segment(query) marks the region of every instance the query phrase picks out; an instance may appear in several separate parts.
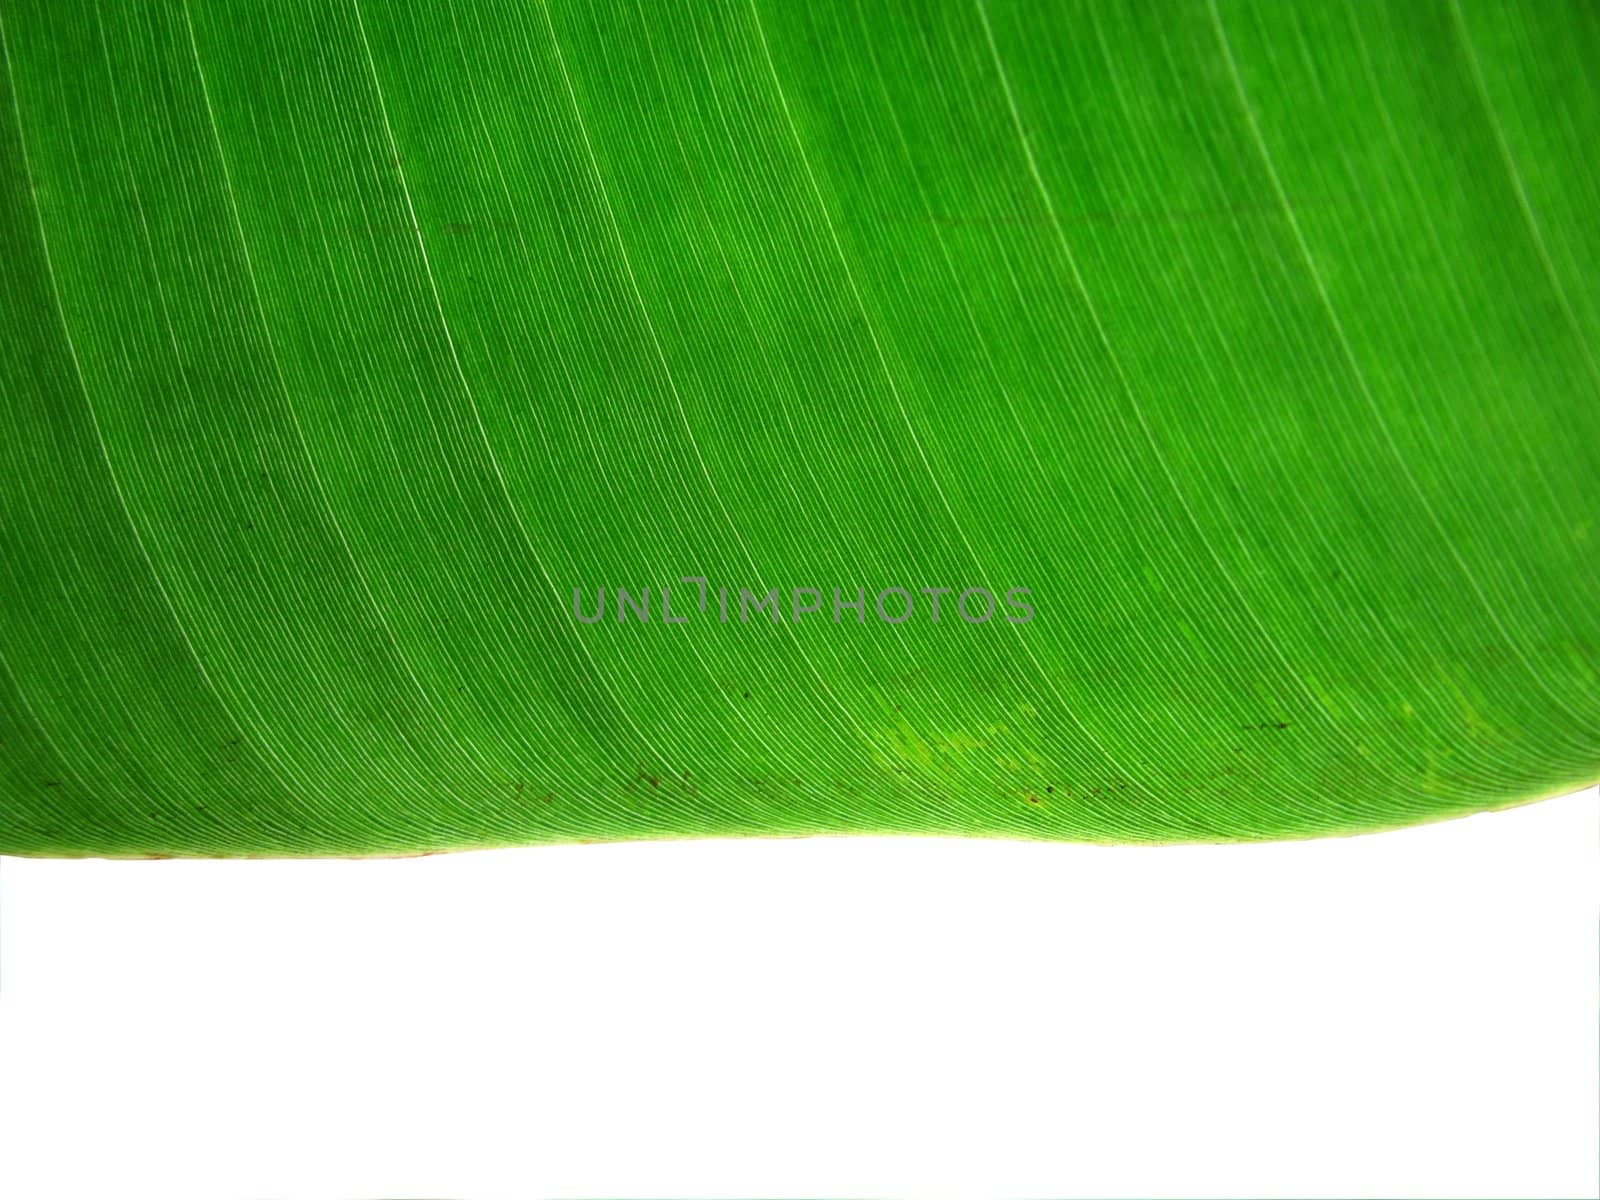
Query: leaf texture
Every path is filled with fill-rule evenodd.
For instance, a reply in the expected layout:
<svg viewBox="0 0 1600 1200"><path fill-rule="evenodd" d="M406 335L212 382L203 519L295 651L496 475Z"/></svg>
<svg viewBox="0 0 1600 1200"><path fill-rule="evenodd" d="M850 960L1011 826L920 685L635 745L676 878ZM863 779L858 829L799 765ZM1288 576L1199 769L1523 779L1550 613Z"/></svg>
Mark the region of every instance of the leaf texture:
<svg viewBox="0 0 1600 1200"><path fill-rule="evenodd" d="M0 852L61 855L385 854L542 841L730 834L929 833L1147 842L1286 838L1379 829L1525 801L1600 777L1600 84L1600 8L1587 2L1277 0L587 3L580 0L0 1L0 334ZM616 620L617 589L649 590L652 620ZM778 605L742 620L740 589Z"/></svg>

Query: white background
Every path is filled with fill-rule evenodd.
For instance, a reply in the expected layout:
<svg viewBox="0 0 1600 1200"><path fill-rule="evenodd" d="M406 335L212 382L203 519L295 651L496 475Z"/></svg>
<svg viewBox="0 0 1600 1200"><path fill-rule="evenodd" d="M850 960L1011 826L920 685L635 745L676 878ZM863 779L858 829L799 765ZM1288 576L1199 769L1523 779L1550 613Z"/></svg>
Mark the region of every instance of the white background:
<svg viewBox="0 0 1600 1200"><path fill-rule="evenodd" d="M0 862L0 1194L20 1200L571 1196L1594 1196L1600 1189L1600 805L1594 793L1386 835L1296 844L1133 849L947 840L818 840L561 847L370 862Z"/></svg>

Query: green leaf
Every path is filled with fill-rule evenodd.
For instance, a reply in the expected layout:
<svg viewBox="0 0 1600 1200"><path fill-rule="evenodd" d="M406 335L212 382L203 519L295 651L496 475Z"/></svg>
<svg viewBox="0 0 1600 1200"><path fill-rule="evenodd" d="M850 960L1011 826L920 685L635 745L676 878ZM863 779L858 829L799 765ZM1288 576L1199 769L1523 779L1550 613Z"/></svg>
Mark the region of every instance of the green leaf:
<svg viewBox="0 0 1600 1200"><path fill-rule="evenodd" d="M573 0L0 2L0 334L0 852L36 854L369 854L558 840L729 834L904 832L1137 841L1281 838L1379 829L1514 803L1591 783L1600 773L1600 107L1600 9L1591 3L1371 2L578 3ZM616 620L617 589L649 589L650 621ZM776 604L741 619L740 588Z"/></svg>

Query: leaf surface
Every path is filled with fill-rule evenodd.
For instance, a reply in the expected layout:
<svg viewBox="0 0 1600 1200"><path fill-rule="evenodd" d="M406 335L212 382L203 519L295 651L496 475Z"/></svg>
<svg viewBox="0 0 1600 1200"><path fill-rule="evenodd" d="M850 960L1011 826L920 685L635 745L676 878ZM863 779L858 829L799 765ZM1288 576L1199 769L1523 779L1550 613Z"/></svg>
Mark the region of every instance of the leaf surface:
<svg viewBox="0 0 1600 1200"><path fill-rule="evenodd" d="M377 854L557 840L703 835L910 832L1151 842L1295 837L1383 828L1521 802L1600 776L1600 202L1600 12L1590 3L1023 2L578 4L571 0L0 2L5 71L0 99L0 852L104 855ZM616 620L617 589L649 590L651 621ZM782 608L742 615L741 588Z"/></svg>

